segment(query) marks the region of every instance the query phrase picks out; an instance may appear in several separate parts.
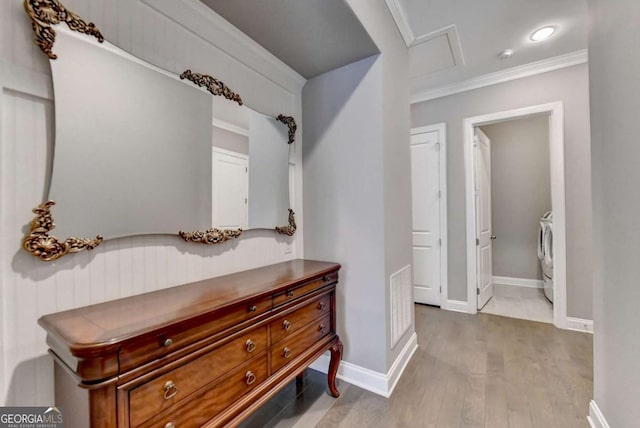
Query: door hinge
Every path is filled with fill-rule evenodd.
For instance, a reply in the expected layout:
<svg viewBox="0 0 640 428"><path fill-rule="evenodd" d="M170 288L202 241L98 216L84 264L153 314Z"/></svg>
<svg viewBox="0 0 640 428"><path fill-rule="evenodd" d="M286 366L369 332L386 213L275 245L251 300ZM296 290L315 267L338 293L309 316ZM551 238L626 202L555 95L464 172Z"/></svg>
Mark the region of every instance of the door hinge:
<svg viewBox="0 0 640 428"><path fill-rule="evenodd" d="M439 243L440 247L442 244L442 240L443 239L439 238Z"/></svg>
<svg viewBox="0 0 640 428"><path fill-rule="evenodd" d="M245 171L247 174L248 170L248 167L245 167Z"/></svg>
<svg viewBox="0 0 640 428"><path fill-rule="evenodd" d="M442 193L440 189L437 193L437 199L439 200L441 199L441 195Z"/></svg>
<svg viewBox="0 0 640 428"><path fill-rule="evenodd" d="M475 289L477 290L477 295L480 295L480 289L479 288Z"/></svg>
<svg viewBox="0 0 640 428"><path fill-rule="evenodd" d="M435 147L436 149L436 151L440 151L440 143L436 143Z"/></svg>
<svg viewBox="0 0 640 428"><path fill-rule="evenodd" d="M442 287L441 286L439 287L440 293L441 295L442 293Z"/></svg>
<svg viewBox="0 0 640 428"><path fill-rule="evenodd" d="M476 245L479 246L480 242L478 238L476 238Z"/></svg>

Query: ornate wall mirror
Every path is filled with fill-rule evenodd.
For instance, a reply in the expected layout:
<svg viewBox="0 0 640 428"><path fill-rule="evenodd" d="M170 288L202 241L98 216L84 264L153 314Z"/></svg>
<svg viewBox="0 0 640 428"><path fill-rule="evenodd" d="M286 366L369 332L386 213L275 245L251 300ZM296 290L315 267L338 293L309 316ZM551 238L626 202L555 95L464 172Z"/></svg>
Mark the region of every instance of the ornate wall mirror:
<svg viewBox="0 0 640 428"><path fill-rule="evenodd" d="M246 229L274 229L279 233L294 235L296 226L289 199L289 148L295 137L296 121L289 116L270 117L244 106L241 97L214 77L188 70L177 76L143 61L106 42L97 28L66 9L57 1L25 0L25 8L32 21L36 43L50 59L55 97L55 146L48 198L36 208L30 231L23 241L23 248L41 260L50 261L69 253L95 248L104 239L150 234L178 234L183 240L207 244L221 243L239 236Z"/></svg>

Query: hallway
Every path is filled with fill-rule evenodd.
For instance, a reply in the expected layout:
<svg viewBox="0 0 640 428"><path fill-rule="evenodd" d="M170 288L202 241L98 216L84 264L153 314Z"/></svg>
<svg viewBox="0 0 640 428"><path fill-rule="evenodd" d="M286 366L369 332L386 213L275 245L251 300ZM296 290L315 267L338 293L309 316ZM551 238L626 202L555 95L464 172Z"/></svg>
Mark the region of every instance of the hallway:
<svg viewBox="0 0 640 428"><path fill-rule="evenodd" d="M307 386L294 402L289 397L296 394L292 384L251 418L243 427L306 427L315 426L323 428L380 427L413 427L560 428L589 427L586 418L593 388L592 335L557 329L554 325L486 314L470 315L446 311L416 304L416 325L419 347L406 369L390 399L383 398L353 385L340 384L341 397L335 401L327 395L324 376L310 370L305 375Z"/></svg>

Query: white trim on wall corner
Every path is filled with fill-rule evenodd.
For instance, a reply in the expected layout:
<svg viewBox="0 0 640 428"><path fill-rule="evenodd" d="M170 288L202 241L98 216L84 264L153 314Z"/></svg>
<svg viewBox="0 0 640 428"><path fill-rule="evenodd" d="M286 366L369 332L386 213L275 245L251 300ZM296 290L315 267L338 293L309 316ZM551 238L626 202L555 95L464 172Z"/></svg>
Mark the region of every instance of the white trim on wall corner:
<svg viewBox="0 0 640 428"><path fill-rule="evenodd" d="M415 40L415 36L410 26L404 9L398 0L385 0L388 8L408 48Z"/></svg>
<svg viewBox="0 0 640 428"><path fill-rule="evenodd" d="M543 288L544 284L543 280L511 277L493 276L492 281L493 284L505 285L514 286L534 288Z"/></svg>
<svg viewBox="0 0 640 428"><path fill-rule="evenodd" d="M566 317L566 329L581 332L585 332L593 334L593 320L581 319L582 318Z"/></svg>
<svg viewBox="0 0 640 428"><path fill-rule="evenodd" d="M463 81L441 86L418 91L409 98L411 104L427 101L459 93L481 88L497 84L519 79L586 63L588 62L588 51L585 49L527 64L471 78Z"/></svg>
<svg viewBox="0 0 640 428"><path fill-rule="evenodd" d="M386 374L380 373L345 361L341 361L338 371L337 377L346 382L387 398L391 396L397 383L405 369L408 363L418 347L417 338L417 334L414 332L389 370ZM327 373L330 359L328 355L324 354L309 367L323 373Z"/></svg>
<svg viewBox="0 0 640 428"><path fill-rule="evenodd" d="M468 302L464 301L452 300L447 300L446 305L446 307L441 308L444 309L451 311L465 313L469 313L468 306Z"/></svg>
<svg viewBox="0 0 640 428"><path fill-rule="evenodd" d="M591 400L589 407L589 415L587 419L591 427L592 428L610 428L609 424L608 424L599 408L594 400Z"/></svg>

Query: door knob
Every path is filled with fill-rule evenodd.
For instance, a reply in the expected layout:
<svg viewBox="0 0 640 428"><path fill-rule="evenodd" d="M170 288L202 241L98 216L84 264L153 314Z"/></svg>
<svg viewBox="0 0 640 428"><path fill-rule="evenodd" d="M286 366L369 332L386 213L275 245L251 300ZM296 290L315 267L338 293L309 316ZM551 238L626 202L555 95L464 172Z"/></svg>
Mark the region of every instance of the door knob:
<svg viewBox="0 0 640 428"><path fill-rule="evenodd" d="M491 235L490 239L495 240L496 238L496 236L495 235Z"/></svg>

